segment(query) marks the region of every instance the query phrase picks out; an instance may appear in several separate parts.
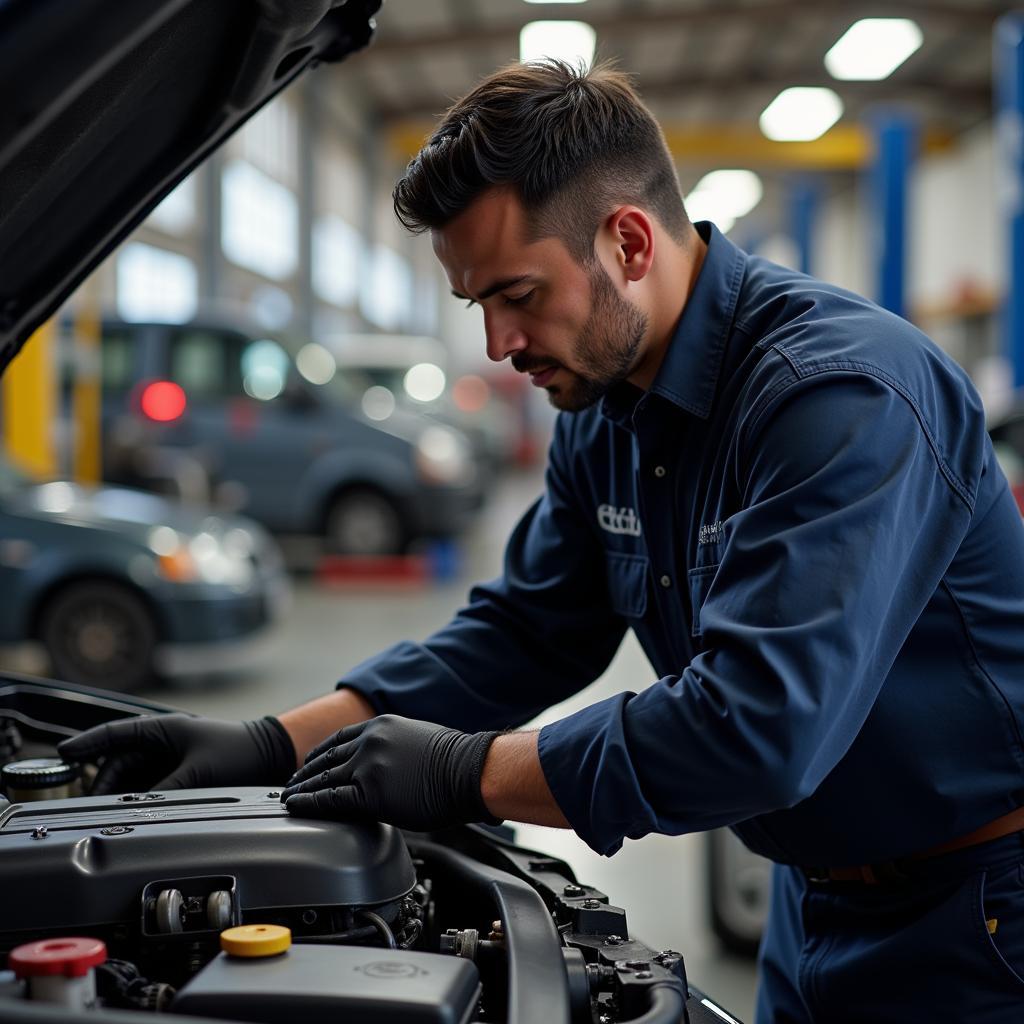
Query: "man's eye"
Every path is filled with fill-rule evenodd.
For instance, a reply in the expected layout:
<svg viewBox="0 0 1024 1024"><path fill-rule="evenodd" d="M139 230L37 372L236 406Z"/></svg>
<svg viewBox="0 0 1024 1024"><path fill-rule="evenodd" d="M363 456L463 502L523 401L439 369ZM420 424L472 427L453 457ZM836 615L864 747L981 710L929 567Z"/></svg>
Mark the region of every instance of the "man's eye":
<svg viewBox="0 0 1024 1024"><path fill-rule="evenodd" d="M506 305L522 306L529 302L533 295L534 295L535 289L531 289L531 290L518 297L502 296Z"/></svg>

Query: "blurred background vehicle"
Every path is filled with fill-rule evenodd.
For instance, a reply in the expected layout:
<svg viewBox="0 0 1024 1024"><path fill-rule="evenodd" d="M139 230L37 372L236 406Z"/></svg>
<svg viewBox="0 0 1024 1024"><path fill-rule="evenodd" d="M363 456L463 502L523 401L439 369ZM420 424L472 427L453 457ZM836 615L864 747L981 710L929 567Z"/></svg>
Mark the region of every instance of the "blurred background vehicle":
<svg viewBox="0 0 1024 1024"><path fill-rule="evenodd" d="M1024 516L1024 398L1018 398L1007 410L991 423L989 430L999 462L1009 481L1019 507Z"/></svg>
<svg viewBox="0 0 1024 1024"><path fill-rule="evenodd" d="M337 359L340 372L345 375L359 395L363 411L372 419L376 419L396 404L461 430L471 442L478 460L490 478L515 461L519 442L515 408L480 375L475 373L452 374L448 350L438 339L424 336L384 334L346 334L324 338L324 344Z"/></svg>
<svg viewBox="0 0 1024 1024"><path fill-rule="evenodd" d="M101 343L103 468L105 479L211 502L217 507L242 512L276 532L318 534L335 553L372 556L403 552L419 540L454 536L468 523L484 499L484 474L463 431L393 402L385 408L357 396L327 349L213 320L197 320L184 324L131 322L104 320Z"/></svg>
<svg viewBox="0 0 1024 1024"><path fill-rule="evenodd" d="M259 525L239 517L216 516L151 494L109 487L87 488L63 480L35 483L0 458L0 591L4 596L4 615L0 617L0 644L35 642L43 647L53 675L64 680L116 690L134 690L158 676L238 667L251 661L267 628L281 618L290 600L290 587L277 546Z"/></svg>

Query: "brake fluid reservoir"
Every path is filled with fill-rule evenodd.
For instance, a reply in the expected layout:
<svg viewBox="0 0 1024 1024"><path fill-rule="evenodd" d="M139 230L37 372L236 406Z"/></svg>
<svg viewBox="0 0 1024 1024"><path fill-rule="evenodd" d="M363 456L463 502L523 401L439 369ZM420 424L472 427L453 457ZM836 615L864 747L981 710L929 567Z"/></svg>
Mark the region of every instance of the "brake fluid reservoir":
<svg viewBox="0 0 1024 1024"><path fill-rule="evenodd" d="M82 937L68 937L43 940L16 947L8 956L8 966L18 978L27 981L29 999L55 1004L70 1010L85 1010L96 1006L94 967L106 961L107 955L105 944L98 939Z"/></svg>
<svg viewBox="0 0 1024 1024"><path fill-rule="evenodd" d="M57 758L35 758L8 763L4 766L0 775L3 787L12 802L22 803L40 800L64 799L81 795L81 789L78 769Z"/></svg>

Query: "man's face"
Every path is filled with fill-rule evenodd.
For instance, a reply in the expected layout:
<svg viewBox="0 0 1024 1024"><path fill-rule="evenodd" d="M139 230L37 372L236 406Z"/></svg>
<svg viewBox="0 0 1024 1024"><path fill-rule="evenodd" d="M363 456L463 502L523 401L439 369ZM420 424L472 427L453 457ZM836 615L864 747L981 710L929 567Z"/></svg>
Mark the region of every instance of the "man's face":
<svg viewBox="0 0 1024 1024"><path fill-rule="evenodd" d="M529 241L526 219L519 200L511 190L495 189L483 195L451 223L432 232L433 250L447 273L454 295L479 304L483 310L488 356L496 362L509 358L517 371L529 373L533 384L546 390L553 406L570 412L593 405L612 385L627 378L637 364L647 330L647 318L643 311L619 295L604 266L596 258L590 266L581 266L558 237Z"/></svg>

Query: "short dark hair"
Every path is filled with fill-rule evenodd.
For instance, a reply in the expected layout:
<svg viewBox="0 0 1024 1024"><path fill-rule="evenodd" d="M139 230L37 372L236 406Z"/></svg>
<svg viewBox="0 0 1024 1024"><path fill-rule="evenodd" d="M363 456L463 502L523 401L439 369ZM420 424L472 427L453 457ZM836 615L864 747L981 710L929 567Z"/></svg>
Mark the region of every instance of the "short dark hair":
<svg viewBox="0 0 1024 1024"><path fill-rule="evenodd" d="M490 187L514 187L526 211L534 238L560 236L578 262L592 261L594 239L603 218L619 203L632 203L649 209L678 243L686 242L688 225L674 164L660 128L625 75L606 64L588 71L551 58L538 62L511 65L492 74L450 108L394 188L393 199L397 217L413 234L445 226Z"/></svg>

